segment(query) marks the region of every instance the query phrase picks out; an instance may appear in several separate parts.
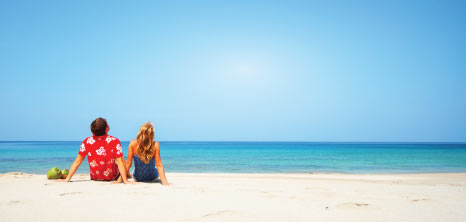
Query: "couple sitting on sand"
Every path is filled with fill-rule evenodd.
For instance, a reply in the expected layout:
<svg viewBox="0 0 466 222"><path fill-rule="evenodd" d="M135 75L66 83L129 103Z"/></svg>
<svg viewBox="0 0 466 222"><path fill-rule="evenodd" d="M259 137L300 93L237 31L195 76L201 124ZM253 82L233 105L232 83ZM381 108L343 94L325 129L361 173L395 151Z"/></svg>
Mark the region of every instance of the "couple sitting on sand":
<svg viewBox="0 0 466 222"><path fill-rule="evenodd" d="M105 119L101 118L97 118L90 126L93 136L87 138L82 142L79 153L71 167L68 175L66 179L60 181L69 182L76 171L79 167L87 155L90 171L90 176L92 180L105 181L114 181L111 183L135 183L127 180L127 174L130 178L129 170L134 158L135 167L133 176L136 181L155 181L160 174L160 180L163 185L168 185L160 155L160 146L158 142L154 141L154 126L149 122L142 125L137 135L137 139L130 142L128 149L128 157L126 163L124 159L121 145L119 139L108 135L109 127Z"/></svg>

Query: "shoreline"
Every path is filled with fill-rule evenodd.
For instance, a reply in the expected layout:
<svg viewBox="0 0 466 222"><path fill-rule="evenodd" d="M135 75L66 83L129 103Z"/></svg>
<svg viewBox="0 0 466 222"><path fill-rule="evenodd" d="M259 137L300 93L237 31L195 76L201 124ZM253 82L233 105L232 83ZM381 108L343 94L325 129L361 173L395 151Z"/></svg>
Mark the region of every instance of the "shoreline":
<svg viewBox="0 0 466 222"><path fill-rule="evenodd" d="M250 174L263 173L292 174L310 173L314 174L331 173L354 174L405 174L428 173L466 173L466 146L454 144L432 144L428 145L392 144L374 144L322 143L287 143L283 144L273 142L265 144L261 143L222 143L214 142L198 144L186 142L163 144L161 156L166 172L189 173L231 173ZM0 144L0 151L2 163L0 173L15 171L40 174L44 174L52 167L57 166L61 169L70 167L78 152L79 143L67 142L32 142L28 144ZM79 168L78 173L89 173L88 160ZM122 141L123 153L128 153L126 147L129 145ZM51 158L49 162L43 160Z"/></svg>
<svg viewBox="0 0 466 222"><path fill-rule="evenodd" d="M253 173L243 172L184 172L170 172L167 174L180 175L198 175L196 174L203 175L235 175L244 176L253 175L251 176L258 175L256 176L265 175L278 175L276 176L285 175L310 175L321 176L325 175L358 176L384 176L395 175L404 176L427 175L440 175L444 174L445 175L462 174L466 175L466 172L435 172L403 173L382 173L378 172L374 173L352 173L330 172L311 172L307 173L293 172L287 173L289 172L276 172L270 173L266 172L262 173L252 172ZM0 173L0 176L5 175L34 175L41 176L41 175L45 176L47 173L30 173L18 171L10 171L12 172ZM78 175L83 176L90 175L87 173L75 173L74 176Z"/></svg>
<svg viewBox="0 0 466 222"><path fill-rule="evenodd" d="M87 220L113 220L117 221L144 220L150 215L156 220L181 221L339 221L428 221L463 221L466 215L466 173L404 174L286 174L167 173L167 179L172 185L163 187L160 183L112 184L108 182L91 181L88 174L78 174L74 176L71 183L64 183L46 179L45 174L30 174L18 172L0 174L0 214L5 221L61 221L64 217L71 222Z"/></svg>

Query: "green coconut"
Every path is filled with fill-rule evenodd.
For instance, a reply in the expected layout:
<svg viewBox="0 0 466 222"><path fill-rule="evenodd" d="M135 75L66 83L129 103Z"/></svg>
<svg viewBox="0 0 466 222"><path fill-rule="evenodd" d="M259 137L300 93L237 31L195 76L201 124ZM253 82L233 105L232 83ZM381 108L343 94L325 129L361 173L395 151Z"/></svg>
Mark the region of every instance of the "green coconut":
<svg viewBox="0 0 466 222"><path fill-rule="evenodd" d="M64 179L68 176L69 172L69 170L67 169L63 169L65 170L61 170L62 178L63 179Z"/></svg>
<svg viewBox="0 0 466 222"><path fill-rule="evenodd" d="M62 173L58 167L54 167L50 169L47 174L47 178L50 179L60 179L62 175Z"/></svg>

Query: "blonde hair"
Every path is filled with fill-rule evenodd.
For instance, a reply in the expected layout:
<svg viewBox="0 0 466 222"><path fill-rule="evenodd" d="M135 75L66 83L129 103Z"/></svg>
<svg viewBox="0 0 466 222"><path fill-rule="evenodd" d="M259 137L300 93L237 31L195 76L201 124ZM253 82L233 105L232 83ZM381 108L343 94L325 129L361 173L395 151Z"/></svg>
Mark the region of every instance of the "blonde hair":
<svg viewBox="0 0 466 222"><path fill-rule="evenodd" d="M138 156L141 161L147 164L154 156L155 151L154 140L154 128L151 122L147 122L142 125L137 135L137 146Z"/></svg>

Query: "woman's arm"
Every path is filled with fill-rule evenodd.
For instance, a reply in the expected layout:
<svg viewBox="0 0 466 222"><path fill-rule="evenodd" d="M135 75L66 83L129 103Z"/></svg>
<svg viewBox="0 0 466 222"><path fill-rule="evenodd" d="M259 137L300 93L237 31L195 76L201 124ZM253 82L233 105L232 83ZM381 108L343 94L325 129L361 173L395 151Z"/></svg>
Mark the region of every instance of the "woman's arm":
<svg viewBox="0 0 466 222"><path fill-rule="evenodd" d="M169 184L166 178L162 162L160 155L160 146L158 142L155 142L155 147L156 153L155 151L155 156L154 156L157 168L157 170L159 174L162 184L163 185L169 185Z"/></svg>
<svg viewBox="0 0 466 222"><path fill-rule="evenodd" d="M127 159L126 164L127 173L128 177L131 177L129 171L132 165L133 153L133 148L136 144L137 143L133 140L131 141L130 142L130 143L128 147L128 155Z"/></svg>

